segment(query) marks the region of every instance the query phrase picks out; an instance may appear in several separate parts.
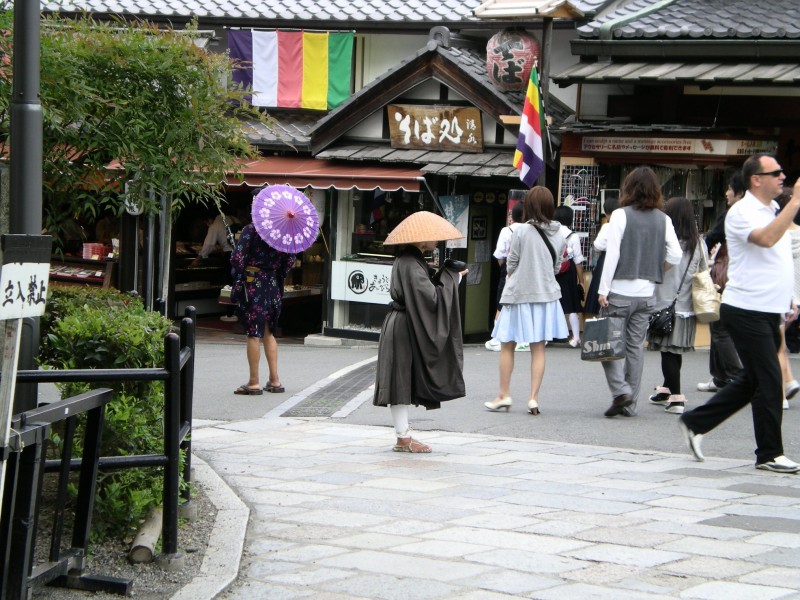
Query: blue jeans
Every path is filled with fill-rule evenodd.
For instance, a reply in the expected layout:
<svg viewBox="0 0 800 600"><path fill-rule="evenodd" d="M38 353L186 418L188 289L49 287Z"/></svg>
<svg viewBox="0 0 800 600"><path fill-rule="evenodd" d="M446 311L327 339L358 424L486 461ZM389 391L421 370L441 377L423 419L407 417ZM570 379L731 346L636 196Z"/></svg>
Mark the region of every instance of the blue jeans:
<svg viewBox="0 0 800 600"><path fill-rule="evenodd" d="M757 448L755 452L758 463L770 461L783 454L781 425L783 392L782 377L777 355L780 344L780 315L748 310L721 304L721 316L732 339L743 368L733 381L725 386L704 404L683 415L682 420L693 432L703 434L710 431L749 403L751 407Z"/></svg>

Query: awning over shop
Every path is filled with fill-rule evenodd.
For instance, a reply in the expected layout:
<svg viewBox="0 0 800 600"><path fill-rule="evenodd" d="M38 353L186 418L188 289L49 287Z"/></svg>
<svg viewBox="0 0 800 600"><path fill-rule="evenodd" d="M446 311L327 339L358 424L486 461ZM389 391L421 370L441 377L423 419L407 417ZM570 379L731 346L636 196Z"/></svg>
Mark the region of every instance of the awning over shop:
<svg viewBox="0 0 800 600"><path fill-rule="evenodd" d="M379 166L336 162L305 157L290 157L276 156L262 158L244 163L239 172L242 180L230 173L227 178L228 185L245 185L256 187L267 185L286 184L296 188L312 187L318 189L327 189L331 187L342 190L356 189L367 190L379 188L385 191L403 190L413 192L419 192L423 173L419 170L401 167Z"/></svg>
<svg viewBox="0 0 800 600"><path fill-rule="evenodd" d="M580 63L552 76L552 80L561 86L584 83L670 84L681 83L703 87L722 85L768 85L797 86L800 82L800 66L796 62L774 63L767 64L758 62L746 63L702 62L666 61L658 63L652 62L625 61Z"/></svg>

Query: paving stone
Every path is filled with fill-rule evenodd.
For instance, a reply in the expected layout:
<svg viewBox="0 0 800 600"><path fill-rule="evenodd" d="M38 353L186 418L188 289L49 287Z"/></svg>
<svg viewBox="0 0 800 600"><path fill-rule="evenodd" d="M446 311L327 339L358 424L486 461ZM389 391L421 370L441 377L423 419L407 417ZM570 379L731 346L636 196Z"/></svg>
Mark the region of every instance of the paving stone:
<svg viewBox="0 0 800 600"><path fill-rule="evenodd" d="M760 532L771 532L800 533L800 520L778 517L762 516L758 517L746 515L727 515L711 518L701 522L705 525L710 525L718 527L727 527Z"/></svg>
<svg viewBox="0 0 800 600"><path fill-rule="evenodd" d="M755 571L746 575L739 577L739 581L758 585L778 585L796 590L800 590L800 570L796 569L780 568L768 568Z"/></svg>
<svg viewBox="0 0 800 600"><path fill-rule="evenodd" d="M714 526L697 523L675 523L664 521L655 521L640 525L641 528L650 531L657 531L682 535L690 535L700 537L705 537L713 539L728 540L744 538L748 538L752 536L754 532L741 529Z"/></svg>
<svg viewBox="0 0 800 600"><path fill-rule="evenodd" d="M496 515L490 514L477 514L449 521L450 525L456 526L471 527L509 531L520 530L523 528L539 523L537 519L512 515L506 515L501 518Z"/></svg>
<svg viewBox="0 0 800 600"><path fill-rule="evenodd" d="M589 560L641 567L652 567L684 558L684 554L673 552L608 544L597 544L591 546L563 553L567 555L584 560Z"/></svg>
<svg viewBox="0 0 800 600"><path fill-rule="evenodd" d="M586 546L586 543L574 540L560 539L555 537L513 532L464 527L450 527L421 535L422 538L448 541L454 541L486 545L498 548L515 549L538 554L557 554Z"/></svg>
<svg viewBox="0 0 800 600"><path fill-rule="evenodd" d="M253 581L249 581L237 589L229 595L226 596L226 600L291 600L299 598L308 598L315 595L313 591L309 590L294 589L278 586L276 586L272 583Z"/></svg>
<svg viewBox="0 0 800 600"><path fill-rule="evenodd" d="M467 579L459 581L460 584L472 587L481 588L495 592L520 596L530 596L533 592L561 585L561 581L557 578L543 576L535 574L524 573L512 570L505 569L498 571L484 574L477 578Z"/></svg>
<svg viewBox="0 0 800 600"><path fill-rule="evenodd" d="M768 495L777 496L783 496L798 499L800 499L800 488L796 487L771 485L767 484L755 483L748 482L746 483L737 483L726 488L735 491L760 496Z"/></svg>
<svg viewBox="0 0 800 600"><path fill-rule="evenodd" d="M775 546L789 548L796 548L800 547L800 534L784 533L762 533L764 534L757 535L747 540L748 543L761 544L771 546Z"/></svg>
<svg viewBox="0 0 800 600"><path fill-rule="evenodd" d="M439 581L447 582L464 578L477 576L488 571L490 567L478 564L455 561L438 560L416 556L403 556L393 553L369 551L355 551L341 554L337 556L321 559L317 561L320 565L337 568L348 568L400 577L417 578L424 580Z"/></svg>
<svg viewBox="0 0 800 600"><path fill-rule="evenodd" d="M443 541L435 540L426 540L393 546L391 551L412 554L416 554L441 558L446 559L461 557L477 553L488 552L494 550L492 546L460 542Z"/></svg>
<svg viewBox="0 0 800 600"><path fill-rule="evenodd" d="M800 569L800 550L796 548L786 549L788 548L780 548L752 557L752 559L762 563L780 566L791 567Z"/></svg>
<svg viewBox="0 0 800 600"><path fill-rule="evenodd" d="M736 541L728 540L722 541L705 538L687 536L680 539L659 545L658 549L684 553L733 559L742 559L754 556L769 551L771 546L748 543L744 541Z"/></svg>
<svg viewBox="0 0 800 600"><path fill-rule="evenodd" d="M648 505L682 510L697 511L705 511L722 510L730 504L724 501L703 499L695 497L675 496L669 496L656 499L646 502Z"/></svg>
<svg viewBox="0 0 800 600"><path fill-rule="evenodd" d="M751 562L739 560L730 560L717 557L692 556L685 559L673 562L660 567L661 571L687 576L695 576L710 579L723 579L736 578L760 569L761 565Z"/></svg>
<svg viewBox="0 0 800 600"><path fill-rule="evenodd" d="M387 575L355 574L351 572L349 578L326 583L321 586L323 589L346 594L351 598L355 597L385 600L408 600L412 598L423 600L430 598L438 598L455 592L460 589L456 586L438 581L431 581L413 578L401 578Z"/></svg>
<svg viewBox="0 0 800 600"><path fill-rule="evenodd" d="M641 529L625 528L599 527L574 533L575 538L589 542L597 542L626 545L645 548L652 548L668 542L682 539L678 535L662 533L649 532Z"/></svg>
<svg viewBox="0 0 800 600"><path fill-rule="evenodd" d="M667 596L651 594L643 594L642 592L625 590L617 587L609 588L600 586L578 583L572 584L564 585L537 592L536 598L542 600L576 600L576 599L587 600L665 600Z"/></svg>
<svg viewBox="0 0 800 600"><path fill-rule="evenodd" d="M787 588L768 586L762 586L740 583L718 581L704 583L684 591L682 596L686 598L695 598L705 600L770 600L784 597L795 590Z"/></svg>
<svg viewBox="0 0 800 600"><path fill-rule="evenodd" d="M414 543L416 538L409 536L392 535L380 533L362 533L360 534L341 537L334 540L330 540L329 543L339 546L354 548L378 550L390 548L396 549L402 545Z"/></svg>
<svg viewBox="0 0 800 600"><path fill-rule="evenodd" d="M351 577L352 573L346 570L341 570L321 568L317 569L307 568L297 572L288 572L280 573L268 576L265 579L269 581L273 581L279 584L283 584L299 586L307 586L316 585L324 582Z"/></svg>

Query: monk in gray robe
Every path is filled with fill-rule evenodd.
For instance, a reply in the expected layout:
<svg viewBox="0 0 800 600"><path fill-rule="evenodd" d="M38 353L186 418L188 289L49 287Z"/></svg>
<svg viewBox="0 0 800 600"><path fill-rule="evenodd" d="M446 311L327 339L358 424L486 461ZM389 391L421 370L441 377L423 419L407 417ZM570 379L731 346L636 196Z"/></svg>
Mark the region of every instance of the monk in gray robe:
<svg viewBox="0 0 800 600"><path fill-rule="evenodd" d="M392 232L385 243L406 244L395 260L390 282L391 310L384 320L380 337L376 380L373 405L391 407L397 438L394 452L430 453L430 447L411 437L408 421L408 405L423 406L427 409L439 408L441 402L464 396L462 330L457 286L467 271L463 266L450 262L451 268L443 268L435 275L422 256L436 247L436 240L447 239L446 235L462 237L456 228L446 229L437 219L450 226L445 220L432 213L422 211L410 216ZM423 229L402 235L404 222L414 219L437 225L440 229ZM421 234L433 239L421 241L410 239Z"/></svg>

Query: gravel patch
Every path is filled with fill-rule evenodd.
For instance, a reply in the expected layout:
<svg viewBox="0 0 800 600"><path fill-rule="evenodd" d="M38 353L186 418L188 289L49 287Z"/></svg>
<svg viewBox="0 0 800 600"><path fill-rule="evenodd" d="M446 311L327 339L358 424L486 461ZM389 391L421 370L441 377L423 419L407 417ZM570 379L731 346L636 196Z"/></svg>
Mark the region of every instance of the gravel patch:
<svg viewBox="0 0 800 600"><path fill-rule="evenodd" d="M217 508L209 499L204 484L195 481L192 502L196 508L197 517L191 521L181 520L178 536L178 547L185 557L185 568L176 572L167 571L154 562L150 563L131 564L128 559L129 544L113 539L101 545L92 545L84 574L127 579L132 581L130 597L146 600L162 600L174 595L201 573L203 561L216 520ZM119 600L119 595L102 592L88 592L57 587L46 586L33 592L32 597L43 600L85 600L89 598L103 600ZM49 548L49 526L38 532L37 551L46 553Z"/></svg>

